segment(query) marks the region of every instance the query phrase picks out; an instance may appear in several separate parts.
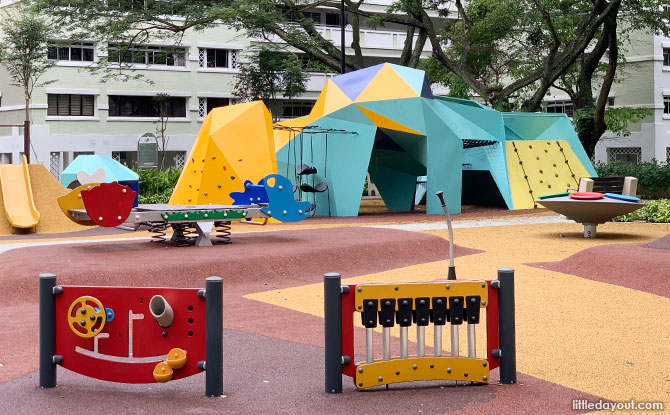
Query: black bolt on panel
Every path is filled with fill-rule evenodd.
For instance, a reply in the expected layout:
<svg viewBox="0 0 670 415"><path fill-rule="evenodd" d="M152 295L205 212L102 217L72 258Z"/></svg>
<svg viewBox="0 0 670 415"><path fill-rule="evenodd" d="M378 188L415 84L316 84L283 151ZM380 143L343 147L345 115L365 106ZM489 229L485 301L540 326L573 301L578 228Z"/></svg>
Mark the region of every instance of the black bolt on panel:
<svg viewBox="0 0 670 415"><path fill-rule="evenodd" d="M379 321L383 327L393 327L395 320L395 309L396 299L382 299L380 305L381 311L379 311Z"/></svg>
<svg viewBox="0 0 670 415"><path fill-rule="evenodd" d="M396 315L396 322L402 327L407 327L411 326L412 322L412 316L413 298L402 298L398 300L398 309Z"/></svg>

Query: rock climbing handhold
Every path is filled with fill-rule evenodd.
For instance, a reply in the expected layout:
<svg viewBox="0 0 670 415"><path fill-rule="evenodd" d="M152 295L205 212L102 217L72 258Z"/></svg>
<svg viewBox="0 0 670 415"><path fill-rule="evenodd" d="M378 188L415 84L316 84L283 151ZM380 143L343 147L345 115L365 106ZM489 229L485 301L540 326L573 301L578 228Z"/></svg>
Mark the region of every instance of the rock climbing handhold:
<svg viewBox="0 0 670 415"><path fill-rule="evenodd" d="M187 361L187 356L185 351L179 348L173 348L168 352L167 359L167 363L169 367L176 370L180 369L184 367Z"/></svg>
<svg viewBox="0 0 670 415"><path fill-rule="evenodd" d="M171 380L173 375L173 371L171 367L165 362L159 362L155 367L153 371L153 376L157 383L158 382L163 383L167 382Z"/></svg>

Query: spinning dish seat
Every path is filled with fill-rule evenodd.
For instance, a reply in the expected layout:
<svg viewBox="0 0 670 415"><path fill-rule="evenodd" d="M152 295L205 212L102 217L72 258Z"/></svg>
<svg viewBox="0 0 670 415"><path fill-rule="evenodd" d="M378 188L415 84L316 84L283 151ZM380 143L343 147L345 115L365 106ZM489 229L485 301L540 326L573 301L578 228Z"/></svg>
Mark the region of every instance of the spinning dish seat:
<svg viewBox="0 0 670 415"><path fill-rule="evenodd" d="M606 193L603 195L607 198L631 202L639 202L640 198L620 194L612 193Z"/></svg>
<svg viewBox="0 0 670 415"><path fill-rule="evenodd" d="M301 183L300 188L303 192L316 193L320 193L326 191L328 188L328 183L325 181L319 183L314 186L312 186L306 183Z"/></svg>
<svg viewBox="0 0 670 415"><path fill-rule="evenodd" d="M317 170L315 166L311 166L306 164L301 164L296 167L296 174L299 175L305 175L316 174Z"/></svg>
<svg viewBox="0 0 670 415"><path fill-rule="evenodd" d="M604 194L596 192L576 192L574 193L570 193L569 196L570 198L578 200L596 200L604 198Z"/></svg>

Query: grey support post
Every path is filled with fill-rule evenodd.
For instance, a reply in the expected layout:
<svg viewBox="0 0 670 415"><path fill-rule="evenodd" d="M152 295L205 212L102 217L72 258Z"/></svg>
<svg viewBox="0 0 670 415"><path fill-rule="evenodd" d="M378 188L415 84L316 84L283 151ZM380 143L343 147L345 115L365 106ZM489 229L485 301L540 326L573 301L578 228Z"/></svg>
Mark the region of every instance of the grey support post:
<svg viewBox="0 0 670 415"><path fill-rule="evenodd" d="M500 268L498 271L498 279L500 282L498 305L499 319L499 345L502 352L500 359L500 382L506 384L513 384L517 382L516 361L515 328L515 311L514 288L514 270L510 268Z"/></svg>
<svg viewBox="0 0 670 415"><path fill-rule="evenodd" d="M324 308L325 330L325 393L342 393L342 349L341 326L341 275L337 273L328 273L324 275Z"/></svg>
<svg viewBox="0 0 670 415"><path fill-rule="evenodd" d="M205 297L206 301L206 360L205 364L206 374L206 395L209 397L218 397L223 395L223 285L223 281L221 277L211 276L206 279Z"/></svg>
<svg viewBox="0 0 670 415"><path fill-rule="evenodd" d="M42 388L52 388L56 386L57 374L57 369L55 361L55 336L56 332L55 323L55 307L54 288L56 285L56 274L44 273L39 276L39 386Z"/></svg>

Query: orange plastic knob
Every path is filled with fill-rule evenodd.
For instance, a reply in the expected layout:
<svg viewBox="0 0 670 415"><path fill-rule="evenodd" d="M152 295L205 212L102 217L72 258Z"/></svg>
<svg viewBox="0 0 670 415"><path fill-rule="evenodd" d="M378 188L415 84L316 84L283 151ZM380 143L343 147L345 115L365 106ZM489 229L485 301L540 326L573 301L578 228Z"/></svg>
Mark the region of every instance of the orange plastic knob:
<svg viewBox="0 0 670 415"><path fill-rule="evenodd" d="M173 375L173 371L171 367L165 362L159 362L155 367L153 373L154 379L158 382L163 383L167 382L171 380Z"/></svg>
<svg viewBox="0 0 670 415"><path fill-rule="evenodd" d="M169 351L167 358L167 363L171 368L176 370L181 368L185 366L187 359L186 352L179 348L174 348Z"/></svg>

